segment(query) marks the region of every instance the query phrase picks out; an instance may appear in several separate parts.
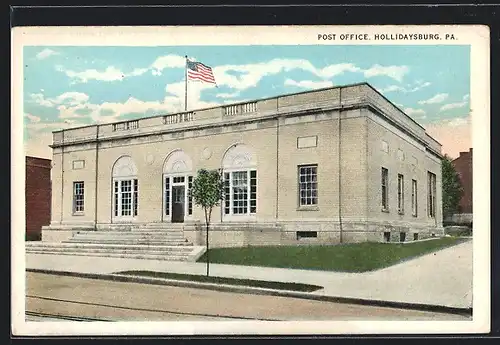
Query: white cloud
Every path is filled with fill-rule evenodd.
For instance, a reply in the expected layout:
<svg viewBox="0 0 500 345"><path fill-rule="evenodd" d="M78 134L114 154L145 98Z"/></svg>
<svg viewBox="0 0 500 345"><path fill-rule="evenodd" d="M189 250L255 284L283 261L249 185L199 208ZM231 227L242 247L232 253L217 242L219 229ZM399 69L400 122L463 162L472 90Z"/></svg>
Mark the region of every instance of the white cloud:
<svg viewBox="0 0 500 345"><path fill-rule="evenodd" d="M421 104L434 104L441 103L447 99L449 95L446 93L440 93L426 100L419 101L418 103Z"/></svg>
<svg viewBox="0 0 500 345"><path fill-rule="evenodd" d="M379 91L383 93L394 92L396 92L397 91L406 93L407 91L404 87L396 85L391 85L385 88L380 89Z"/></svg>
<svg viewBox="0 0 500 345"><path fill-rule="evenodd" d="M412 116L416 116L418 115L421 119L426 114L424 110L420 109L416 109L408 107L409 108L405 108L404 111L407 115Z"/></svg>
<svg viewBox="0 0 500 345"><path fill-rule="evenodd" d="M409 72L409 68L406 66L383 66L376 64L370 68L364 71L364 76L368 78L378 76L387 76L396 80L402 82L404 76Z"/></svg>
<svg viewBox="0 0 500 345"><path fill-rule="evenodd" d="M269 61L260 63L241 65L229 65L217 66L213 68L213 73L218 85L224 85L239 90L243 90L257 85L263 77L297 69L304 70L324 79L329 78L348 72L359 72L363 71L351 63L344 63L332 65L319 69L312 65L310 61L302 59L274 59ZM237 72L239 75L235 75L230 72Z"/></svg>
<svg viewBox="0 0 500 345"><path fill-rule="evenodd" d="M162 74L160 71L153 69L151 72L153 76L161 76Z"/></svg>
<svg viewBox="0 0 500 345"><path fill-rule="evenodd" d="M448 110L461 108L467 106L469 98L469 94L467 94L462 97L463 101L461 102L451 103L443 105L440 109L440 111L444 111Z"/></svg>
<svg viewBox="0 0 500 345"><path fill-rule="evenodd" d="M431 83L429 82L416 81L413 87L411 84L407 85L407 88L404 87L399 85L391 85L385 88L380 88L380 92L384 93L393 92L412 93L420 90L431 85Z"/></svg>
<svg viewBox="0 0 500 345"><path fill-rule="evenodd" d="M168 55L159 57L149 66L157 71L162 71L163 69L170 68L184 68L186 64L186 62L185 57L184 57L177 55Z"/></svg>
<svg viewBox="0 0 500 345"><path fill-rule="evenodd" d="M84 93L76 92L66 92L54 98L45 98L44 94L38 93L30 95L32 101L42 106L49 107L54 107L58 105L67 104L71 106L80 105L88 101L89 96Z"/></svg>
<svg viewBox="0 0 500 345"><path fill-rule="evenodd" d="M44 95L40 93L35 93L37 94L32 94L30 95L31 101L36 103L39 105L47 107L51 107L54 105L52 101L45 99Z"/></svg>
<svg viewBox="0 0 500 345"><path fill-rule="evenodd" d="M110 81L122 80L125 78L125 74L121 71L113 66L109 66L103 71L99 71L95 69L88 69L80 72L76 72L71 70L66 70L63 68L59 68L69 77L75 79L75 82L79 82L84 83L88 82L89 80Z"/></svg>
<svg viewBox="0 0 500 345"><path fill-rule="evenodd" d="M31 123L37 123L41 121L39 120L41 120L39 116L37 116L27 113L23 114L29 119Z"/></svg>
<svg viewBox="0 0 500 345"><path fill-rule="evenodd" d="M57 104L61 104L64 103L68 104L73 105L81 104L88 101L89 100L89 96L87 94L79 92L66 92L62 94L51 100L53 102Z"/></svg>
<svg viewBox="0 0 500 345"><path fill-rule="evenodd" d="M218 98L233 98L239 96L240 93L239 92L236 92L232 93L220 93L215 96Z"/></svg>
<svg viewBox="0 0 500 345"><path fill-rule="evenodd" d="M139 76L147 72L148 70L148 68L136 68L129 74L127 75L130 76Z"/></svg>
<svg viewBox="0 0 500 345"><path fill-rule="evenodd" d="M417 86L416 86L412 89L408 90L408 92L414 92L429 86L432 84L429 82L418 81L416 82Z"/></svg>
<svg viewBox="0 0 500 345"><path fill-rule="evenodd" d="M315 74L316 74L321 77L328 78L330 78L344 73L345 72L358 72L362 71L362 70L351 63L342 63L340 64L330 65L322 69L317 70Z"/></svg>
<svg viewBox="0 0 500 345"><path fill-rule="evenodd" d="M49 57L54 55L58 55L59 53L53 50L47 48L41 51L37 54L36 53L36 58L40 60L45 59Z"/></svg>
<svg viewBox="0 0 500 345"><path fill-rule="evenodd" d="M285 86L295 86L303 88L314 89L328 87L333 86L333 82L331 81L315 81L307 80L297 81L290 79L286 79L284 83Z"/></svg>

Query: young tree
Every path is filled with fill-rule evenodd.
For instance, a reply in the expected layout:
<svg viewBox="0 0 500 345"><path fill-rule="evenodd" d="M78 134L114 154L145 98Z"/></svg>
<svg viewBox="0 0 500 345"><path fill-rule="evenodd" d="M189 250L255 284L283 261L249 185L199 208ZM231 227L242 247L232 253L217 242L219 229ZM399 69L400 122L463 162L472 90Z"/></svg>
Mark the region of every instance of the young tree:
<svg viewBox="0 0 500 345"><path fill-rule="evenodd" d="M213 170L199 169L197 176L193 179L192 187L190 192L195 204L202 207L205 215L206 233L206 248L207 262L207 276L209 276L209 231L211 220L211 216L213 208L219 205L224 196L224 188L221 173L219 170Z"/></svg>
<svg viewBox="0 0 500 345"><path fill-rule="evenodd" d="M446 154L442 160L442 189L443 211L443 218L445 219L451 216L458 211L458 207L463 193L463 188L458 174L452 162L452 159Z"/></svg>

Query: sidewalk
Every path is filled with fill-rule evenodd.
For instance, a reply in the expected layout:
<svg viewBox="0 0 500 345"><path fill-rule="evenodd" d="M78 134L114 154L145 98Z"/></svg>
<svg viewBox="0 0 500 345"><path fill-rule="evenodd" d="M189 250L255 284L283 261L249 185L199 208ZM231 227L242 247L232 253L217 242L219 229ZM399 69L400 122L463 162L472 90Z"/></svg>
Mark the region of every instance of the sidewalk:
<svg viewBox="0 0 500 345"><path fill-rule="evenodd" d="M461 244L377 271L364 273L347 273L229 265L210 264L210 275L226 277L301 283L319 285L325 288L311 294L334 297L349 298L415 304L422 304L456 308L472 308L472 240ZM27 254L26 261L26 269L33 269L63 271L97 274L110 274L127 270L143 270L193 274L206 274L206 263L178 262L95 257L71 256L67 255Z"/></svg>

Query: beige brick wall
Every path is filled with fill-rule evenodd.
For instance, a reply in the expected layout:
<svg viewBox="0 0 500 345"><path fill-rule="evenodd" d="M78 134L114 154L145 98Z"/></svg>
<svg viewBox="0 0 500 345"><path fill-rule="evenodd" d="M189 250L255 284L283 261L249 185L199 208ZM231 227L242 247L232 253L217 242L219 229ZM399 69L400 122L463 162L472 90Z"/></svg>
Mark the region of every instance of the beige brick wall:
<svg viewBox="0 0 500 345"><path fill-rule="evenodd" d="M232 145L236 143L243 143L249 146L257 156L258 166L258 219L274 218L275 212L275 204L276 174L275 170L276 154L275 128L262 128L249 131L228 133L222 133L208 137L204 136L163 140L153 143L147 143L137 144L135 139L123 141L122 146L109 147L104 145L100 150L99 157L99 176L100 184L99 191L98 222L111 223L111 182L111 174L113 165L118 158L123 155L130 155L138 168L139 192L139 213L136 221L143 222L157 222L162 221L163 191L163 165L169 153L176 149L181 149L189 156L193 164L192 175L196 175L197 170L201 168L214 169L220 169L224 152ZM204 215L200 208L194 206L192 220L203 219ZM203 159L202 152L207 146L213 152L208 160ZM218 206L213 212L213 219L221 221L221 212Z"/></svg>
<svg viewBox="0 0 500 345"><path fill-rule="evenodd" d="M395 224L417 224L435 225L435 221L427 216L427 171L430 170L436 173L438 181L440 180L440 164L436 161L431 160L425 150L424 146L409 138L402 132L396 128L388 125L384 127L379 123L368 112L368 155L370 163L368 165L368 218L383 222L391 222ZM389 175L389 185L388 189L389 199L389 212L382 212L381 197L381 167L387 168ZM404 178L404 214L398 214L398 174L402 174ZM417 217L412 216L411 194L412 190L412 179L417 180ZM382 140L388 144L388 154L382 148ZM404 160L399 160L398 149L404 153ZM437 196L437 202L440 206L441 196L439 192ZM417 161L416 165L412 164L415 157ZM440 181L436 189L440 191Z"/></svg>
<svg viewBox="0 0 500 345"><path fill-rule="evenodd" d="M213 210L212 221L216 223L246 223L278 222L284 226L282 230L254 232L241 228L214 232L215 243L245 245L251 243L336 243L339 239L338 209L339 205L339 158L341 169L341 210L345 241L381 240L385 228L392 228L396 234L400 229L424 231L442 222L441 207L437 207L437 216L434 220L427 216L427 171L435 172L437 179L437 204L441 206L441 172L439 160L426 151L422 144L366 109L342 110L341 125L341 150L339 155L339 112L330 110L319 113L281 117L279 121L271 118L244 123L230 123L231 119L217 127L205 128L201 127L139 137L125 137L104 141L99 144L99 165L95 166L95 144L80 144L66 147L64 155L64 184L61 184L61 156L59 147L54 150L53 163L52 224L59 224L63 212L63 224L90 223L94 221L97 200L97 223L108 224L112 222L112 167L121 156L131 156L137 168L139 184L139 213L134 221L138 223L162 222L168 220L164 215L163 166L168 155L175 150L183 150L193 163L190 175L195 176L199 168L220 169L224 154L233 144L242 143L248 146L255 156L258 174L257 193L257 214L253 217L223 217L219 206ZM298 165L318 164L318 206L305 210L298 208ZM333 101L339 96L338 88L260 101L257 112L271 111L277 108L328 100ZM83 215L73 215L73 181L85 181L85 211ZM381 167L389 168L389 212L381 212ZM367 93L365 84L342 89L343 100L363 101ZM397 214L397 173L404 174L404 214ZM418 217L411 216L411 179L418 180ZM199 111L201 117L222 119L221 107ZM185 216L186 223L205 220L202 209L193 205L193 216ZM296 231L318 231L318 239L296 240ZM141 124L152 124L150 130L165 128L159 118L141 120ZM298 148L298 137L309 143L317 139L316 146ZM188 231L186 236L195 243L202 240L197 232ZM85 169L73 170L74 160L85 160ZM387 153L382 150L382 141L386 142L389 149ZM102 134L110 130L111 125L102 126ZM91 129L85 128L81 134L91 134ZM405 155L402 161L398 155L399 149ZM61 201L61 185L64 185L64 196ZM98 185L94 184L97 167ZM206 148L212 153L207 157Z"/></svg>

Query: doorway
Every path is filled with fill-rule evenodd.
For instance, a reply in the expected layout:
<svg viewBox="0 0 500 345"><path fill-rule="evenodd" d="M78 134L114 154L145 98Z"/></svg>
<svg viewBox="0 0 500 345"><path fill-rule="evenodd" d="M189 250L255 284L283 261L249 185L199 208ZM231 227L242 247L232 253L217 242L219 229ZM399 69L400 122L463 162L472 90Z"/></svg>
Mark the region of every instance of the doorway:
<svg viewBox="0 0 500 345"><path fill-rule="evenodd" d="M172 188L172 215L171 219L172 223L184 223L185 205L185 185L173 185Z"/></svg>

